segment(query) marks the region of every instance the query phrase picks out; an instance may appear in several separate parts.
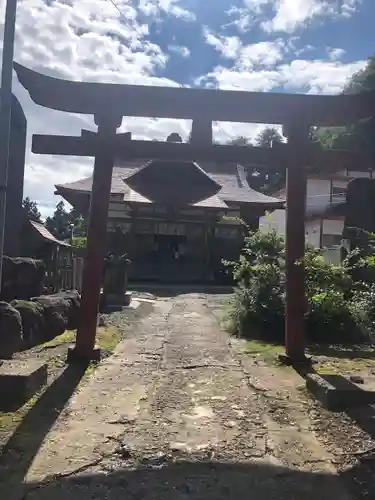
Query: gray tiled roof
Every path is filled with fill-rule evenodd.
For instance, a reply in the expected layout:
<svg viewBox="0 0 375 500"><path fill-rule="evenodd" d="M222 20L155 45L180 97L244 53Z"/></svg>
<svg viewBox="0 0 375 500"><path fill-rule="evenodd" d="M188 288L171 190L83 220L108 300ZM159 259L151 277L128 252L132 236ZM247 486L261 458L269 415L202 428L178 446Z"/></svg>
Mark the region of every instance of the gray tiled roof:
<svg viewBox="0 0 375 500"><path fill-rule="evenodd" d="M59 240L53 236L43 224L35 222L30 220L30 224L35 228L42 238L52 243L63 246L69 247L72 246L68 243L64 241Z"/></svg>
<svg viewBox="0 0 375 500"><path fill-rule="evenodd" d="M195 206L220 208L226 206L226 202L254 204L260 204L271 207L280 206L284 203L284 200L277 198L268 196L258 192L251 188L248 184L245 171L242 166L234 164L225 164L221 165L205 163L200 165L208 175L222 187L218 194L196 204ZM112 179L111 194L123 194L124 201L133 202L149 203L150 201L132 189L124 182L127 177L131 175L144 166L145 161L127 162L122 166L118 164L114 168ZM58 192L60 189L78 191L89 193L92 187L92 177L88 177L71 183L56 186Z"/></svg>

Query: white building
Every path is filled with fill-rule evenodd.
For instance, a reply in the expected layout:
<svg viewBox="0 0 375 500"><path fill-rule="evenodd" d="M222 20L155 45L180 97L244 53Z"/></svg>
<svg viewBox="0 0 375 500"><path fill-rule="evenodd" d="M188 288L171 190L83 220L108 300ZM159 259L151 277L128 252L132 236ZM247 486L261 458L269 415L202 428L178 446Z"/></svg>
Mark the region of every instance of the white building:
<svg viewBox="0 0 375 500"><path fill-rule="evenodd" d="M306 219L305 227L306 242L316 248L331 248L340 245L344 226L346 191L349 181L359 177L375 178L375 171L362 171L347 170L328 174L311 175L308 179L307 184ZM269 215L260 219L260 229L265 231L271 228L275 228L278 233L285 235L285 209L277 209ZM281 198L286 198L286 189L285 187L272 194Z"/></svg>

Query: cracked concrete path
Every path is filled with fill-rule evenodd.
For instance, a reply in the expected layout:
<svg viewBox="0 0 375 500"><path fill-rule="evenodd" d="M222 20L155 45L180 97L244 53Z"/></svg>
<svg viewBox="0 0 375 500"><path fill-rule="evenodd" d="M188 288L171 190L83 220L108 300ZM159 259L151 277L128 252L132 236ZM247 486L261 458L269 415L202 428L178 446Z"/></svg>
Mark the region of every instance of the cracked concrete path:
<svg viewBox="0 0 375 500"><path fill-rule="evenodd" d="M188 294L156 301L153 313L137 325L133 337L121 342L114 355L103 362L93 375L73 397L49 433L27 472L24 490L18 499L31 500L141 499L150 500L211 500L232 499L291 500L330 499L335 495L342 500L349 500L338 479L330 456L317 441L310 429L307 416L298 404L288 409L288 381L282 382L282 372L245 358L233 349L227 334L221 331L211 307L216 298L205 295Z"/></svg>

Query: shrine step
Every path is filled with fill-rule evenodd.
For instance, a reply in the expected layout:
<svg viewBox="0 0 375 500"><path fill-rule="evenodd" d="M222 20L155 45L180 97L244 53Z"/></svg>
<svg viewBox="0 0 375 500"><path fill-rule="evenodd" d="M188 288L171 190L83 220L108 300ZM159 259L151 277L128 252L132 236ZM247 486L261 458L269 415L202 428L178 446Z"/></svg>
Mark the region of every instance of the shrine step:
<svg viewBox="0 0 375 500"><path fill-rule="evenodd" d="M0 366L0 411L15 411L25 403L39 391L47 382L47 364L40 360L4 360Z"/></svg>
<svg viewBox="0 0 375 500"><path fill-rule="evenodd" d="M306 375L306 388L328 409L332 411L341 411L351 407L371 404L375 404L375 381L370 378L366 378L358 377L362 380L359 384L347 377L336 374L325 374L311 373Z"/></svg>

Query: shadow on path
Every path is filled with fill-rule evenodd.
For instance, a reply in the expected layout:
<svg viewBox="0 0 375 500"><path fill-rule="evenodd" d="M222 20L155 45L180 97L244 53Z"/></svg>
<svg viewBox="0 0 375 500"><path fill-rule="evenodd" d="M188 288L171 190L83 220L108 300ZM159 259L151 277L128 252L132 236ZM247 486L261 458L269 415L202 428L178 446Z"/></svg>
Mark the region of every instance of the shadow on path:
<svg viewBox="0 0 375 500"><path fill-rule="evenodd" d="M0 457L0 497L9 500L17 497L16 492L22 487L24 478L44 439L66 405L86 371L88 366L68 365L59 377L50 385L25 416L3 448Z"/></svg>
<svg viewBox="0 0 375 500"><path fill-rule="evenodd" d="M100 500L108 499L113 500L187 500L294 500L330 500L335 497L344 500L349 500L338 483L337 477L328 474L304 472L271 465L269 462L259 460L253 463L236 463L213 461L191 462L185 461L169 462L153 467L146 467L130 470L121 469L113 474L103 470L103 473L87 474L77 477L61 478L46 484L33 484L22 499L27 500L87 500L91 499Z"/></svg>

